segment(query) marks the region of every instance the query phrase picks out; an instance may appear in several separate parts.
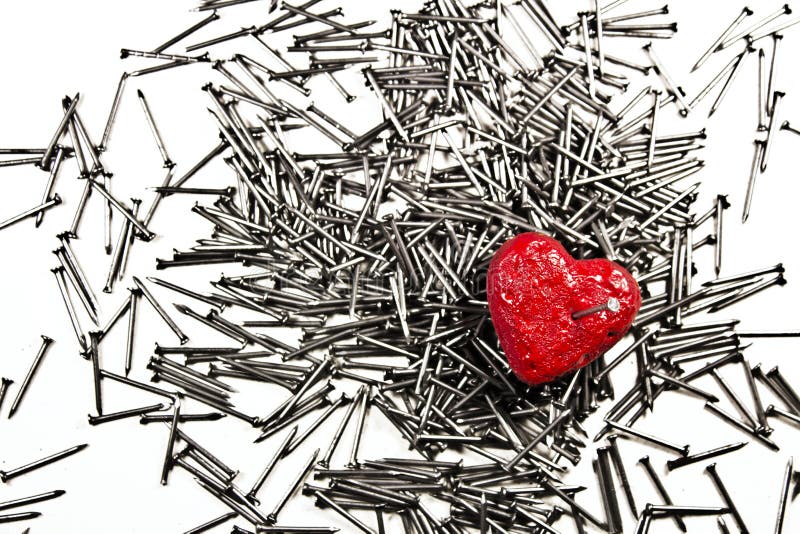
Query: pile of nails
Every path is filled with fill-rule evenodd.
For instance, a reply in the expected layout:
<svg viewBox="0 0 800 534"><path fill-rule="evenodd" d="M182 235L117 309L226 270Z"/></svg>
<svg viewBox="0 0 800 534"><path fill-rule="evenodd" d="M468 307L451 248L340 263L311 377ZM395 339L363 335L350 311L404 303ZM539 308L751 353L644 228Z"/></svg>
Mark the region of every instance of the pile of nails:
<svg viewBox="0 0 800 534"><path fill-rule="evenodd" d="M742 339L794 333L738 332L737 321L699 319L784 282L782 264L721 278L723 214L730 204L721 194L710 206L694 208L699 183L685 184L704 164L696 155L706 132L666 133L659 119L664 113L695 114L701 100L716 91L715 112L750 54L758 49L760 130L747 196L749 208L755 176L766 168L783 93L773 87L774 60L789 7L748 26L746 7L695 64L698 70L712 54L736 51L731 61L692 101L669 74L650 40L671 38L677 29L673 22L659 22L669 9L624 13L618 0L558 22L545 0L510 3L431 0L418 13L392 12L389 28L376 28L372 21L343 22L341 9L265 1L261 24L226 33L221 30L226 10L255 0L208 0L196 10L211 13L151 51L124 49L121 57L149 58L155 66L123 74L102 136L93 136L81 120L78 95L63 99L64 112L46 149L6 149L3 166L34 164L49 175L41 204L1 224L0 229L32 216L39 226L48 210L62 201L54 191L59 171L73 160L85 185L69 228L60 234L53 273L74 332L76 349L92 364L95 426L132 416L169 427L160 477L188 476L231 511L186 532L200 533L238 517L234 532L326 533L338 530L330 526L295 526L281 511L290 499L302 499L344 519L350 530L368 533L558 532L623 531L620 489L640 533L658 521L672 521L685 532L687 516L714 515L723 533L731 522L742 532L781 529L794 471L790 462L781 481L778 517L747 526L714 463L706 467L719 493L703 503L674 503L649 457L639 460L661 500L637 503L617 441L626 438L674 454L669 470L735 452L749 442L777 451L769 418L800 423L800 398L777 368L766 372L744 359ZM528 387L511 374L488 317L484 273L500 243L524 230L553 235L577 258L607 257L629 268L643 289L644 302L622 351L544 386ZM127 84L155 72L200 64L211 68L205 91L221 141L179 176L143 91L136 93L167 172L146 210L116 197L103 158ZM213 224L213 232L155 267L172 272L212 264L242 265L242 274L221 276L208 290L154 277L133 277L119 308L102 322L95 291L70 243L79 237L84 208L93 196L104 205L104 244L111 259L103 290L110 293L124 277L133 245L154 239L151 223L163 199L179 194L201 195L192 212ZM637 427L658 399L673 391L690 396L747 440L700 452ZM274 453L251 487L241 487L239 469L191 437L188 422L217 420L236 417L251 440L274 442ZM384 113L368 131L352 131L339 111L292 103L310 95L308 80L320 77L345 107L354 98L336 74L357 69ZM153 383L131 379L135 323L140 306L152 307L174 333L176 344L157 346L148 364ZM603 503L586 502L581 487L561 480L590 442L581 422L600 409L604 423L594 463ZM407 457L367 458L360 443L390 438L365 431L372 418L384 419L409 446ZM102 383L111 381L151 393L161 402L111 413L104 410ZM245 413L237 403L235 383L255 381L276 404L270 413ZM270 477L275 467L307 440L324 444L306 458L292 481ZM218 187L186 187L215 158L225 161L231 173ZM332 142L322 153L288 143L287 131L311 128ZM80 445L0 474L4 481L81 451ZM713 247L716 279L696 281L695 253ZM216 45L256 41L259 53L214 60ZM192 344L186 327L212 329L231 341L219 347ZM46 337L10 408L17 411L52 340ZM635 358L636 379L615 392L611 371ZM643 63L609 54L603 42L624 37ZM0 504L2 511L60 496L61 489ZM272 43L273 36L290 29L302 32L284 54ZM652 72L652 84L631 98L622 96L630 81ZM107 346L104 337L127 321L126 347ZM103 362L124 353L125 375L111 372ZM167 305L153 288L197 303ZM750 388L738 393L728 380L741 372ZM37 511L0 515L0 522L30 519ZM761 44L770 38L774 45L768 67ZM277 85L293 90L295 100L275 96ZM243 322L225 315L231 308L249 315ZM698 387L696 379L711 376L715 388ZM299 340L287 341L286 328L301 332ZM12 384L4 378L0 401Z"/></svg>

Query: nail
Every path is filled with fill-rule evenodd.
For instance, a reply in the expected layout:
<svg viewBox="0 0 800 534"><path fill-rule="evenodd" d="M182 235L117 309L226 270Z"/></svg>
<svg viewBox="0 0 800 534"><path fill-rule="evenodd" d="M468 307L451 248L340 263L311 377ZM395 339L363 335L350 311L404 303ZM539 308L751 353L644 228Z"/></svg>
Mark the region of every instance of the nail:
<svg viewBox="0 0 800 534"><path fill-rule="evenodd" d="M4 510L41 502L60 497L66 493L64 490L56 490L7 501L0 503L0 510Z"/></svg>
<svg viewBox="0 0 800 534"><path fill-rule="evenodd" d="M95 298L89 287L87 282L81 278L82 270L70 261L63 246L57 249L52 251L59 261L64 270L63 272L77 294L86 311L93 323L98 324L97 307Z"/></svg>
<svg viewBox="0 0 800 534"><path fill-rule="evenodd" d="M360 444L365 421L369 405L370 390L367 388L362 393L358 403L359 408L355 431L348 463L346 465L349 467L353 467L358 466L358 451Z"/></svg>
<svg viewBox="0 0 800 534"><path fill-rule="evenodd" d="M402 125L391 104L379 86L371 67L369 66L362 70L363 73L368 83L372 88L379 100L386 114L398 133L405 142L410 142L408 134Z"/></svg>
<svg viewBox="0 0 800 534"><path fill-rule="evenodd" d="M624 360L628 356L633 353L657 333L657 330L651 330L644 328L639 332L635 332L636 339L632 345L627 348L611 362L607 364L605 369L597 374L593 378L593 382L597 384Z"/></svg>
<svg viewBox="0 0 800 534"><path fill-rule="evenodd" d="M628 426L623 425L607 418L606 417L605 422L614 428L621 431L625 434L629 434L633 436L638 437L643 440L660 446L678 453L684 456L688 456L689 445L680 446L669 442L665 440L640 431L634 429Z"/></svg>
<svg viewBox="0 0 800 534"><path fill-rule="evenodd" d="M257 28L254 26L243 28L237 31L188 46L185 48L187 52L193 52L197 50L218 44L236 39L243 36L249 35L256 32Z"/></svg>
<svg viewBox="0 0 800 534"><path fill-rule="evenodd" d="M594 1L595 16L596 44L598 60L598 70L601 78L605 76L605 56L602 38L603 34L603 23L601 9L599 0Z"/></svg>
<svg viewBox="0 0 800 534"><path fill-rule="evenodd" d="M360 406L362 397L367 394L366 386L361 385L355 397L348 407L323 457L317 464L324 468L328 468L332 457L348 423L357 406Z"/></svg>
<svg viewBox="0 0 800 534"><path fill-rule="evenodd" d="M270 514L268 516L271 523L274 523L283 507L291 496L297 489L299 485L303 482L313 468L314 463L319 453L319 449L317 449L306 462L304 466L298 473L297 477L292 484L288 487L286 491L280 498Z"/></svg>
<svg viewBox="0 0 800 534"><path fill-rule="evenodd" d="M149 226L161 201L166 195L159 191L157 191L144 218L142 220L142 224L145 226ZM175 166L167 166L167 172L162 183L162 187L168 187L172 181L175 171ZM177 182L174 187L178 186Z"/></svg>
<svg viewBox="0 0 800 534"><path fill-rule="evenodd" d="M103 291L110 294L113 290L114 283L118 278L122 268L122 259L129 242L129 237L131 230L131 223L127 220L122 226L111 260L105 286ZM131 199L133 205L132 214L136 217L141 201L138 199Z"/></svg>
<svg viewBox="0 0 800 534"><path fill-rule="evenodd" d="M749 217L755 185L755 181L759 168L759 162L764 160L764 152L765 142L754 141L755 149L747 186L745 201L742 216L742 223L745 223Z"/></svg>
<svg viewBox="0 0 800 534"><path fill-rule="evenodd" d="M798 130L790 125L790 121L786 120L782 122L781 126L781 130L786 130L797 135L800 135L800 130Z"/></svg>
<svg viewBox="0 0 800 534"><path fill-rule="evenodd" d="M8 416L10 418L14 415L27 391L34 376L45 354L54 340L42 334L42 343L24 379L19 388L18 392L11 405ZM3 383L5 389L11 382L4 378Z"/></svg>
<svg viewBox="0 0 800 534"><path fill-rule="evenodd" d="M77 238L78 227L82 218L84 210L92 190L91 184L87 179L83 191L74 215L72 223L69 230L65 234L72 238Z"/></svg>
<svg viewBox="0 0 800 534"><path fill-rule="evenodd" d="M618 435L612 434L608 439L611 457L618 478L623 488L624 493L630 509L635 518L640 514L638 514L633 493L622 458L617 441Z"/></svg>
<svg viewBox="0 0 800 534"><path fill-rule="evenodd" d="M638 461L644 468L665 504L670 505L674 505L667 491L650 461L649 456L644 456ZM683 532L687 532L686 525L680 516L676 515L672 517L679 529ZM652 515L653 506L648 506L648 515Z"/></svg>
<svg viewBox="0 0 800 534"><path fill-rule="evenodd" d="M165 147L161 136L154 119L148 103L144 94L141 90L137 90L137 95L139 100L148 124L162 158L165 169L174 165L168 154Z"/></svg>
<svg viewBox="0 0 800 534"><path fill-rule="evenodd" d="M568 418L572 415L571 409L568 409L563 412L551 422L535 437L513 458L501 466L506 471L510 472L515 466L533 450L535 446L541 442L546 436L552 432Z"/></svg>
<svg viewBox="0 0 800 534"><path fill-rule="evenodd" d="M174 304L175 308L182 313L195 319L227 336L241 344L245 344L246 339L215 322L196 312L187 306L179 304Z"/></svg>
<svg viewBox="0 0 800 534"><path fill-rule="evenodd" d="M784 521L786 509L786 504L793 471L793 459L791 456L788 461L783 479L779 502L775 528L775 534L781 534L783 530Z"/></svg>
<svg viewBox="0 0 800 534"><path fill-rule="evenodd" d="M61 197L56 193L52 198L41 204L35 207L25 211L0 223L0 230L1 230L29 217L34 216L51 208L61 203Z"/></svg>
<svg viewBox="0 0 800 534"><path fill-rule="evenodd" d="M766 117L768 113L769 102L765 87L766 85L765 57L764 48L758 48L758 89L757 94L758 130L762 131L766 129L767 123Z"/></svg>
<svg viewBox="0 0 800 534"><path fill-rule="evenodd" d="M215 421L223 418L227 415L217 412L209 412L211 413L188 414L180 414L179 419L180 422L206 421ZM172 421L173 415L144 414L140 418L140 424L163 423L168 423Z"/></svg>
<svg viewBox="0 0 800 534"><path fill-rule="evenodd" d="M581 34L583 43L585 56L586 75L588 82L589 95L591 99L596 99L596 86L594 74L594 65L592 60L591 45L591 40L589 32L588 22L586 13L580 14Z"/></svg>
<svg viewBox="0 0 800 534"><path fill-rule="evenodd" d="M714 267L715 273L718 279L721 270L722 258L722 248L723 210L728 208L730 205L725 195L717 195L715 203L715 214L714 218L715 224L715 233L716 237L714 249Z"/></svg>
<svg viewBox="0 0 800 534"><path fill-rule="evenodd" d="M329 369L332 363L330 359L327 358L317 365L313 372L310 372L304 380L302 386L294 394L290 400L277 416L277 420L279 421L287 417L292 410L297 404L302 396L307 392L310 387L319 380L322 375Z"/></svg>
<svg viewBox="0 0 800 534"><path fill-rule="evenodd" d="M315 421L311 423L307 429L294 439L291 442L286 448L282 455L288 455L319 427L331 414L343 404L351 401L344 393L339 398L334 401Z"/></svg>
<svg viewBox="0 0 800 534"><path fill-rule="evenodd" d="M64 267L58 267L51 270L55 277L64 303L67 309L71 324L75 333L82 352L84 353L88 352L89 348L74 307L66 286L66 281L64 277Z"/></svg>
<svg viewBox="0 0 800 534"><path fill-rule="evenodd" d="M592 523L605 531L607 525L593 515L580 505L572 498L564 492L544 478L540 484L556 495L576 510Z"/></svg>
<svg viewBox="0 0 800 534"><path fill-rule="evenodd" d="M162 52L173 45L179 42L188 36L221 17L214 10L208 17L198 22L152 50L157 53Z"/></svg>
<svg viewBox="0 0 800 534"><path fill-rule="evenodd" d="M669 505L653 505L651 509L653 514L662 514L668 516L682 516L689 515L693 516L712 515L720 515L729 513L729 509L722 507L683 506Z"/></svg>
<svg viewBox="0 0 800 534"><path fill-rule="evenodd" d="M619 507L613 483L611 471L610 447L602 447L597 450L597 472L601 484L603 500L606 510L606 516L609 532L622 532L622 522L620 514Z"/></svg>
<svg viewBox="0 0 800 534"><path fill-rule="evenodd" d="M148 241L152 240L156 236L146 226L135 217L129 208L128 208L111 195L104 185L101 184L92 178L87 178L88 181L96 191L102 195L106 200L137 228L141 235L140 236L143 240Z"/></svg>
<svg viewBox="0 0 800 534"><path fill-rule="evenodd" d="M654 101L651 114L650 137L647 156L647 164L646 166L647 170L651 170L653 165L653 161L655 153L656 134L658 123L658 112L661 106L660 105L661 95L660 91L653 90Z"/></svg>
<svg viewBox="0 0 800 534"><path fill-rule="evenodd" d="M32 519L40 516L41 513L33 511L29 512L24 512L2 515L0 515L0 523L5 523L24 520Z"/></svg>
<svg viewBox="0 0 800 534"><path fill-rule="evenodd" d="M213 299L207 294L202 294L191 291L170 282L154 277L147 277L146 279L150 282L155 284L172 290L176 292L213 306L217 308L221 309L225 306Z"/></svg>
<svg viewBox="0 0 800 534"><path fill-rule="evenodd" d="M176 335L183 346L189 339L166 312L162 306L158 302L146 286L142 282L140 279L135 276L132 279L134 283L141 292L141 293L161 317L167 325Z"/></svg>
<svg viewBox="0 0 800 534"><path fill-rule="evenodd" d="M8 470L0 471L0 479L2 482L6 482L18 476L29 472L39 468L45 466L72 455L88 447L88 444L82 444L80 445L74 446L57 453L51 455L34 461L30 463L14 469Z"/></svg>
<svg viewBox="0 0 800 534"><path fill-rule="evenodd" d="M0 384L0 407L8 391L9 386L15 382L11 379L3 377Z"/></svg>
<svg viewBox="0 0 800 534"><path fill-rule="evenodd" d="M98 416L88 415L88 423L93 426L126 418L139 416L150 412L162 410L166 407L160 403L158 404L116 412Z"/></svg>
<svg viewBox="0 0 800 534"><path fill-rule="evenodd" d="M90 312L96 315L96 311L98 307L97 298L92 290L89 280L77 259L76 255L72 249L70 241L71 237L67 233L57 234L62 246L59 250L64 256L66 267L73 272L78 282L80 290L85 294Z"/></svg>
<svg viewBox="0 0 800 534"><path fill-rule="evenodd" d="M779 447L769 439L762 435L757 433L756 430L720 408L716 404L710 403L706 403L705 408L713 412L721 419L749 434L759 440L760 442L773 450L779 450Z"/></svg>
<svg viewBox="0 0 800 534"><path fill-rule="evenodd" d="M758 423L753 415L735 391L722 376L717 369L710 370L710 374L711 374L734 405L756 431L758 431Z"/></svg>
<svg viewBox="0 0 800 534"><path fill-rule="evenodd" d="M135 388L155 394L172 400L178 393L163 390L154 386L136 381L120 375L117 375L108 371L100 369L102 378L107 378L111 380L125 384Z"/></svg>
<svg viewBox="0 0 800 534"><path fill-rule="evenodd" d="M747 534L749 531L744 522L738 510L733 502L729 493L716 469L716 464L712 463L706 467L706 471L712 478L714 484L731 512L739 530L744 534Z"/></svg>
<svg viewBox="0 0 800 534"><path fill-rule="evenodd" d="M760 172L765 172L773 143L774 137L777 130L777 120L779 105L785 93L776 90L772 95L772 101L770 117L767 133L767 137L762 154L760 168Z"/></svg>
<svg viewBox="0 0 800 534"><path fill-rule="evenodd" d="M726 445L689 456L684 457L667 461L667 466L670 471L678 468L721 455L738 450L747 445L747 442L740 442Z"/></svg>
<svg viewBox="0 0 800 534"><path fill-rule="evenodd" d="M206 459L211 462L230 479L234 479L239 472L230 468L223 462L180 429L177 429L177 437L185 442L193 449L203 456Z"/></svg>
<svg viewBox="0 0 800 534"><path fill-rule="evenodd" d="M212 386L226 392L236 392L236 389L223 382L198 371L188 366L191 362L187 360L186 365L181 365L166 358L151 358L149 368L157 370L171 370L197 381L201 382L208 386Z"/></svg>
<svg viewBox="0 0 800 534"><path fill-rule="evenodd" d="M139 297L139 291L131 289L129 289L130 295L128 301L128 325L126 341L125 362L125 375L128 376L132 367L132 363L135 333L135 325L137 309L137 305Z"/></svg>
<svg viewBox="0 0 800 534"><path fill-rule="evenodd" d="M708 49L698 60L692 68L692 72L700 68L717 49L721 43L727 39L735 30L745 18L753 14L753 11L747 7L744 7L741 12L723 32L712 44Z"/></svg>
<svg viewBox="0 0 800 534"><path fill-rule="evenodd" d="M744 372L755 410L759 428L761 429L764 434L768 435L772 433L773 429L769 427L765 410L759 393L755 383L755 379L750 366L746 359L742 358L741 363L744 368Z"/></svg>
<svg viewBox="0 0 800 534"><path fill-rule="evenodd" d="M735 294L726 296L721 300L714 303L709 309L710 312L716 312L744 299L769 287L775 285L782 286L787 283L782 273L776 276L752 285L743 289Z"/></svg>
<svg viewBox="0 0 800 534"><path fill-rule="evenodd" d="M55 184L55 180L58 174L65 155L65 148L58 146L54 163L50 170L47 183L42 196L41 204L44 204L53 197L53 191ZM36 214L35 223L35 227L39 227L43 221L45 211L41 211Z"/></svg>
<svg viewBox="0 0 800 534"><path fill-rule="evenodd" d="M690 102L689 106L693 108L710 93L712 89L718 85L726 75L730 73L736 67L747 52L747 51L733 57L697 94L694 99Z"/></svg>
<svg viewBox="0 0 800 534"><path fill-rule="evenodd" d="M98 150L103 151L107 148L110 137L111 131L113 127L119 107L126 82L129 76L129 73L123 73L120 78L106 123L100 145L98 146Z"/></svg>
<svg viewBox="0 0 800 534"><path fill-rule="evenodd" d="M599 312L608 311L615 313L620 310L620 303L616 298L610 297L606 303L601 304L588 308L584 310L572 313L572 319L576 320Z"/></svg>
<svg viewBox="0 0 800 534"><path fill-rule="evenodd" d="M207 531L232 519L238 516L238 512L228 512L205 523L184 532L184 534L200 534Z"/></svg>
<svg viewBox="0 0 800 534"><path fill-rule="evenodd" d="M792 11L788 4L784 4L781 8L774 12L755 24L733 36L729 37L718 46L716 50L722 50L730 46L738 41L755 33L759 29L767 25L774 20L785 14L791 14Z"/></svg>
<svg viewBox="0 0 800 534"><path fill-rule="evenodd" d="M262 534L333 534L339 531L340 529L333 527L320 527L298 526L272 526L256 525L256 532Z"/></svg>
<svg viewBox="0 0 800 534"><path fill-rule="evenodd" d="M247 494L247 497L258 504L258 500L255 498L257 493L264 483L271 472L284 455L287 447L297 433L297 426L294 426L286 436L270 460L267 464L250 490Z"/></svg>
<svg viewBox="0 0 800 534"><path fill-rule="evenodd" d="M39 166L45 170L50 170L50 160L53 152L56 148L58 141L65 131L75 112L80 96L78 92L71 101L69 106L65 111L63 116L50 142L46 148L40 160Z"/></svg>
<svg viewBox="0 0 800 534"><path fill-rule="evenodd" d="M661 78L669 93L675 97L675 101L678 105L681 115L685 116L689 114L691 108L685 100L682 88L677 85L664 67L662 62L653 50L652 43L649 43L643 47L650 59L656 71Z"/></svg>
<svg viewBox="0 0 800 534"><path fill-rule="evenodd" d="M168 477L173 465L173 452L178 434L178 425L180 421L180 414L181 402L179 397L176 397L173 401L173 411L168 440L161 472L161 485L166 485L168 482Z"/></svg>
<svg viewBox="0 0 800 534"><path fill-rule="evenodd" d="M766 373L766 377L775 383L783 393L781 397L783 399L788 399L790 402L790 407L800 412L800 397L794 390L789 383L780 372L778 366L776 366Z"/></svg>
<svg viewBox="0 0 800 534"><path fill-rule="evenodd" d="M639 517L636 528L635 534L648 534L650 526L652 519L652 504L648 503L645 507L645 509Z"/></svg>
<svg viewBox="0 0 800 534"><path fill-rule="evenodd" d="M103 221L104 249L106 254L109 255L112 253L112 235L111 237L113 215L112 208L113 206L110 198L106 197L106 201L103 204ZM110 173L104 173L102 176L102 184L106 192L110 196L111 195L110 190L112 174ZM94 186L95 182L88 177L87 178ZM120 203L118 203L120 207L124 206Z"/></svg>
<svg viewBox="0 0 800 534"><path fill-rule="evenodd" d="M747 57L753 50L752 48L748 47L745 51L740 54L735 64L731 69L730 74L727 79L726 79L720 92L709 111L708 117L711 117L719 108L735 79L739 72L741 71Z"/></svg>
<svg viewBox="0 0 800 534"><path fill-rule="evenodd" d="M89 171L85 157L82 143L77 131L76 122L73 117L67 122L67 132L69 135L75 156L76 163L78 167L80 177L84 177L88 175ZM62 101L62 107L66 113L70 107L70 101L69 97L65 97Z"/></svg>
<svg viewBox="0 0 800 534"><path fill-rule="evenodd" d="M678 387L695 394L711 402L716 402L719 400L716 396L683 381L678 379L651 369L647 369L647 373L658 378L659 378L665 382Z"/></svg>
<svg viewBox="0 0 800 534"><path fill-rule="evenodd" d="M99 337L100 332L94 331L90 331L89 334L90 346L89 353L90 359L92 363L95 404L96 411L98 415L103 415L102 400L102 389L101 384L102 376L100 364Z"/></svg>

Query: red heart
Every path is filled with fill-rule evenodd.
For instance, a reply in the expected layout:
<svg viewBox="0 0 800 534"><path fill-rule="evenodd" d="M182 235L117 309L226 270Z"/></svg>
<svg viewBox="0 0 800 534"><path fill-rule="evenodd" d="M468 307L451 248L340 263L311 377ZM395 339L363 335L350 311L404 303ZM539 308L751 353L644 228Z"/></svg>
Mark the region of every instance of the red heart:
<svg viewBox="0 0 800 534"><path fill-rule="evenodd" d="M550 381L568 372L587 365L614 345L628 330L641 304L640 289L630 273L620 265L605 259L574 260L559 242L542 234L530 232L518 235L503 244L494 255L489 267L487 281L488 305L496 332L511 368L520 380L531 385ZM608 302L611 297L619 302L619 312L601 311L576 319L571 314Z"/></svg>

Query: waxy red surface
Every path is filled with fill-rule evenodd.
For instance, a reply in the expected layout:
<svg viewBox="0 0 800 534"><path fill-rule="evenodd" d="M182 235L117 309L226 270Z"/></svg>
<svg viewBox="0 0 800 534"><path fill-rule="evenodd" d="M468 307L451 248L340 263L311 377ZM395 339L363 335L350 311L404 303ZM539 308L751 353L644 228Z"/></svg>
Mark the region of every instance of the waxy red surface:
<svg viewBox="0 0 800 534"><path fill-rule="evenodd" d="M629 328L641 304L640 289L626 268L606 259L575 260L559 242L545 235L530 232L515 236L500 247L490 263L487 280L488 303L494 327L511 368L520 380L532 385L548 382L570 371L583 367L601 355L622 338ZM612 296L621 304L618 312L602 311L574 320L572 314L607 302Z"/></svg>

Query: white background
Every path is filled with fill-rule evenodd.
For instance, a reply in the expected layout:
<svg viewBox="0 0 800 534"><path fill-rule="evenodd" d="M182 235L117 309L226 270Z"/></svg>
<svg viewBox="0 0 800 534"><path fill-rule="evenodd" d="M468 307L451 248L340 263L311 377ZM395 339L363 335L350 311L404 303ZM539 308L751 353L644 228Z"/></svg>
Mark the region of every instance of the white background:
<svg viewBox="0 0 800 534"><path fill-rule="evenodd" d="M73 162L66 164L56 186L65 203L47 213L44 226L34 231L32 219L1 232L0 374L16 381L5 403L0 428L0 467L10 468L81 442L91 446L80 454L0 486L0 501L53 489L68 490L61 499L28 507L45 513L29 524L32 532L181 532L227 511L182 472L174 472L167 487L159 486L159 476L168 429L162 425L141 426L136 419L90 428L85 416L94 410L90 363L81 358L53 277L55 234L68 227L82 188ZM119 48L151 49L206 15L189 12L191 2L147 0L106 2L94 0L52 1L31 0L6 4L0 19L0 60L4 84L0 96L0 147L45 147L62 115L61 97L81 92L80 113L94 140L99 141L120 73L154 64L146 60L119 60ZM696 177L703 182L696 210L705 211L717 193L729 194L733 205L725 214L723 276L784 261L789 285L772 289L718 315L742 320L742 329L797 329L800 257L797 250L799 136L779 131L766 175L759 176L750 222L739 224L756 125L756 62L754 53L717 114L709 121L705 117L714 94L685 120L671 108L663 115L663 133L689 132L707 126L706 168ZM161 184L164 170L134 93L137 87L145 91L179 176L218 142L215 128L205 109L210 103L199 87L208 80L223 81L204 66L192 66L129 81L104 163L114 173L113 190L120 198L139 196L147 207L153 194L145 188ZM800 445L800 429L774 420L777 454L754 442L717 463L752 532L772 532L784 462ZM691 65L743 6L738 2L675 0L667 20L680 22L677 37L654 45L673 76L691 97L732 57L733 49L714 57L698 72L689 75ZM747 438L706 413L697 399L671 392L658 400L655 413L638 427L692 446L693 453ZM186 249L209 232L209 226L188 211L194 199L172 197L163 203L152 225L160 238L148 244L135 243L127 273L153 275L155 257L168 258L173 247ZM230 418L221 422L185 424L184 429L242 472L238 481L246 491L283 436L254 446L255 430ZM90 202L75 250L101 298L101 325L123 299L130 280L118 285L112 296L101 294L109 258L102 252L102 211L95 197ZM38 204L47 175L31 167L0 169L0 220ZM323 79L311 83L315 102L358 132L375 123L379 110L369 95L348 106ZM700 463L665 476L664 481L677 504L719 505L721 501ZM800 123L796 60L800 39L792 28L781 45L775 87L788 92L781 114ZM177 340L141 300L133 377L147 381L146 365L154 340L171 346ZM800 376L795 340L756 340L745 356L769 370L776 363L791 381ZM316 434L319 444L307 443L279 467L261 493L267 512L314 446L325 446L337 421L330 421ZM635 460L649 453L660 472L669 454L626 440L620 444L641 508L645 501L660 502ZM265 1L224 10L222 19L186 41L191 43L264 21ZM347 533L353 529L331 512L318 512L308 498L295 498L281 515L281 524L337 525ZM40 343L40 333L56 339L15 418L5 419L7 409ZM362 457L402 454L406 447L374 417L368 425ZM389 8L417 9L419 2L342 2L348 21L375 19L386 28ZM104 384L107 412L159 402L151 397L114 384ZM166 278L200 290L221 271L240 272L236 265L162 272ZM265 415L284 395L241 385L242 403L248 413ZM103 366L119 373L123 368L125 323L103 342ZM588 460L566 479L589 486L579 500L599 515L603 514ZM229 186L230 171L219 163L193 180L195 186ZM196 345L225 342L173 312ZM640 63L647 62L636 41L617 39L612 45ZM571 21L576 11L589 8L586 2L558 2L559 21ZM700 282L712 275L710 249L696 255ZM689 518L689 532L716 532L713 520ZM775 10L781 2L759 1L748 24ZM642 0L620 7L614 14L638 11L662 5ZM784 533L800 528L800 512L791 504ZM359 75L342 76L353 92L368 95ZM736 388L746 393L738 366L724 371ZM323 138L298 149L312 152L333 149ZM213 47L211 57L226 58L241 45ZM650 532L673 532L673 522L657 520ZM185 301L157 287L156 293L164 303ZM0 532L19 532L22 526L0 526ZM622 502L627 531L634 524ZM244 49L267 61L250 42ZM639 79L627 92L632 97L643 83ZM697 383L716 392L711 379ZM599 426L596 418L587 423L590 433ZM625 391L626 381L617 380L617 391ZM570 533L570 520L558 524ZM345 437L342 456L350 445ZM228 532L230 524L215 531Z"/></svg>

